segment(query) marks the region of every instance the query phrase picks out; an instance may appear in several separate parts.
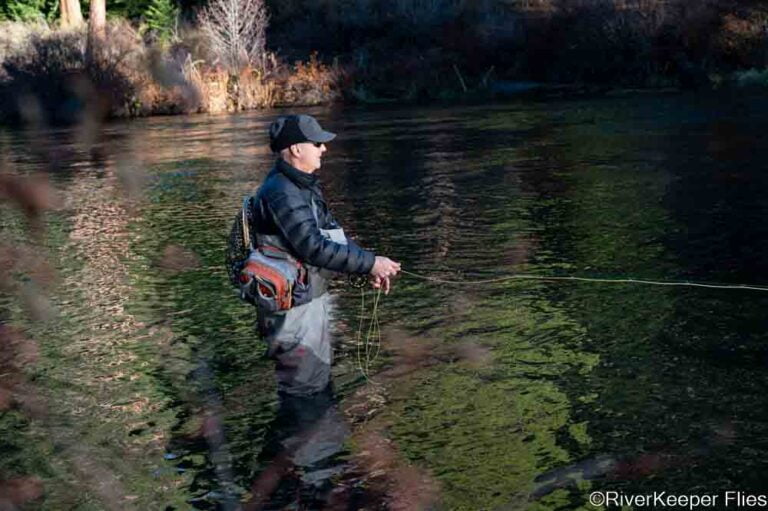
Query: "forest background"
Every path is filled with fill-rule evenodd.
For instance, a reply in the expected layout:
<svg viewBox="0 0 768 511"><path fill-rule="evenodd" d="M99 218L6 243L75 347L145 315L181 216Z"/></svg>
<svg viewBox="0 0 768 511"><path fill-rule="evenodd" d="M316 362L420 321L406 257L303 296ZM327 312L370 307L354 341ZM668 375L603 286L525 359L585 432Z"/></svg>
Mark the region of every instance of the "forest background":
<svg viewBox="0 0 768 511"><path fill-rule="evenodd" d="M337 101L358 102L484 99L532 92L591 93L630 88L715 89L762 88L768 85L768 5L756 0L426 0L105 0L9 0L0 7L0 119L8 121L43 115L50 121L76 121L85 112L117 117L178 113L235 111L280 105L310 105Z"/></svg>

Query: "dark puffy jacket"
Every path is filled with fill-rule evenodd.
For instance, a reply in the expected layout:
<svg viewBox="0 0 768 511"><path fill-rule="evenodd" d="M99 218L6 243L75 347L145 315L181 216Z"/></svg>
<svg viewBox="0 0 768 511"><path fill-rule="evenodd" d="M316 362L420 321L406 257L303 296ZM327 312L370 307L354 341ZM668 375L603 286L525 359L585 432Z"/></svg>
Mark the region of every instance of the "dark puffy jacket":
<svg viewBox="0 0 768 511"><path fill-rule="evenodd" d="M319 229L332 229L340 227L331 214L324 199L316 175L299 171L281 159L278 159L275 166L270 172L252 202L252 216L258 244L271 244L275 241L280 241L281 247L288 250L301 261L313 266L337 272L368 274L373 266L375 258L374 253L362 249L351 240L345 245L331 241L323 236Z"/></svg>

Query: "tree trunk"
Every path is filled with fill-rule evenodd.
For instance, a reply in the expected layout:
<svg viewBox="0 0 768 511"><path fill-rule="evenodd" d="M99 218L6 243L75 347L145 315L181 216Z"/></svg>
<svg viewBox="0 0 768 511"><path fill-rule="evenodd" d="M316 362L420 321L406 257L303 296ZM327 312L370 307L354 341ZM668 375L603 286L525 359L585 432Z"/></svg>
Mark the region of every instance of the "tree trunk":
<svg viewBox="0 0 768 511"><path fill-rule="evenodd" d="M103 43L105 38L106 24L106 11L105 0L91 0L90 7L88 36L86 58L89 65L93 63L96 58L99 54L100 47Z"/></svg>
<svg viewBox="0 0 768 511"><path fill-rule="evenodd" d="M61 28L69 28L77 26L83 23L83 18L79 0L60 0L61 22Z"/></svg>

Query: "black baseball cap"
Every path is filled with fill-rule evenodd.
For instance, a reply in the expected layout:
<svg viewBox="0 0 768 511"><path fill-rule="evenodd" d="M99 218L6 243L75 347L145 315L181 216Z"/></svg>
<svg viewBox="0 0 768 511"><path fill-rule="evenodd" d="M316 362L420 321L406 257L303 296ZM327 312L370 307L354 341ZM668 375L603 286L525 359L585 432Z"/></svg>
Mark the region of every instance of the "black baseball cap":
<svg viewBox="0 0 768 511"><path fill-rule="evenodd" d="M270 147L273 152L278 152L294 144L305 142L325 143L334 139L336 135L321 128L317 120L311 115L288 115L279 117L269 126Z"/></svg>

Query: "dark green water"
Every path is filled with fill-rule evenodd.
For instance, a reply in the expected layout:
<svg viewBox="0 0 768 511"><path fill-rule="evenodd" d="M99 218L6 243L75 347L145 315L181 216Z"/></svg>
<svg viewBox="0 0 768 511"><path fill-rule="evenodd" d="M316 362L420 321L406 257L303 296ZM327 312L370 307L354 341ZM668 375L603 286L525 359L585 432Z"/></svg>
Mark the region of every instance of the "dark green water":
<svg viewBox="0 0 768 511"><path fill-rule="evenodd" d="M47 172L63 200L61 209L44 214L45 233L32 237L22 214L7 203L2 206L3 246L31 247L52 262L55 281L46 288L27 276L36 263L22 251L1 292L0 320L24 330L39 346L39 358L23 367L28 398L0 413L0 479L35 475L46 492L30 506L45 509L215 509L226 491L245 500L260 466L255 463L277 406L271 365L253 331L253 314L229 289L221 260L225 238L241 198L256 188L272 164L264 134L273 112L237 116L156 118L112 125L90 139L81 129L1 134L7 173ZM509 281L483 285L440 285L402 276L381 304L382 350L373 373L398 367L397 345L425 343L428 353L401 377L387 380L386 398L371 415L386 418L384 432L400 459L438 483L437 509L587 509L589 492L716 494L729 490L758 493L768 482L762 470L768 447L764 390L768 384L767 292L568 282ZM329 148L321 174L328 200L347 231L365 245L402 262L404 269L445 279L468 280L523 273L768 284L768 167L766 105L763 100L664 96L442 108L312 111L340 137ZM335 383L342 405L367 386L357 367L355 337L360 294L341 283L333 289L338 344ZM363 487L348 508L384 509L391 498ZM469 349L472 361L444 354ZM289 505L276 495L273 508Z"/></svg>

